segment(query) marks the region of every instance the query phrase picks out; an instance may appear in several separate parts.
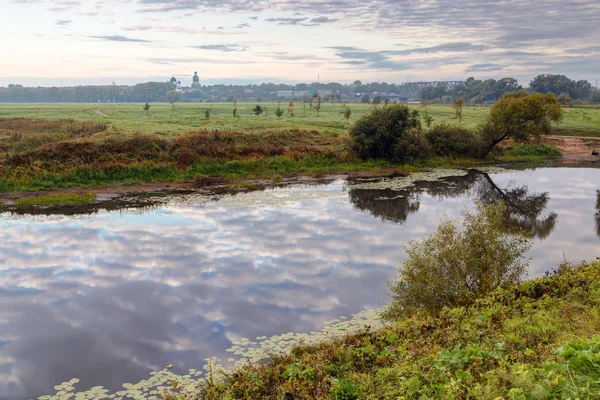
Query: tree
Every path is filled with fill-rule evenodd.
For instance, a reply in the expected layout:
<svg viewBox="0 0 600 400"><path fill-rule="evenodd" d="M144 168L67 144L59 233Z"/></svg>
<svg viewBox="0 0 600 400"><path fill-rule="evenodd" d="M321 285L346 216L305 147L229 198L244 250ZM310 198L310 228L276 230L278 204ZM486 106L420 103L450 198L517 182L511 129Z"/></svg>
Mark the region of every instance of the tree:
<svg viewBox="0 0 600 400"><path fill-rule="evenodd" d="M476 299L507 283L517 283L529 264L523 254L532 246L531 241L525 237L508 235L503 228L504 205L488 206L478 204L475 214L466 209L462 211L462 221L443 220L435 232L420 242L411 241L404 247L408 257L403 262L397 278L389 284L391 299L384 310L382 315L385 320L397 320L414 311L425 311L434 312L444 307L464 306L470 304Z"/></svg>
<svg viewBox="0 0 600 400"><path fill-rule="evenodd" d="M172 94L169 101L171 105L173 110L175 110L176 104L179 102L180 98L179 93L176 93Z"/></svg>
<svg viewBox="0 0 600 400"><path fill-rule="evenodd" d="M234 118L238 118L239 117L238 113L237 104L237 99L234 98L234 102L233 100L234 105L233 112L232 110L233 116Z"/></svg>
<svg viewBox="0 0 600 400"><path fill-rule="evenodd" d="M322 98L320 97L321 96L317 94L313 96L314 102L315 103L311 102L311 107L314 108L317 113L317 116L319 116L319 114L322 104Z"/></svg>
<svg viewBox="0 0 600 400"><path fill-rule="evenodd" d="M205 119L208 120L210 119L211 111L213 111L209 108L210 109L206 109L204 115L205 113Z"/></svg>
<svg viewBox="0 0 600 400"><path fill-rule="evenodd" d="M146 102L144 106L143 105L143 110L146 111L147 115L149 112L149 110L151 106L149 102Z"/></svg>
<svg viewBox="0 0 600 400"><path fill-rule="evenodd" d="M361 103L366 104L370 103L370 98L368 94L364 94L361 98Z"/></svg>
<svg viewBox="0 0 600 400"><path fill-rule="evenodd" d="M464 99L459 97L460 98L455 99L453 103L453 107L455 111L455 115L458 119L460 124L462 120L463 112L463 106L465 102Z"/></svg>
<svg viewBox="0 0 600 400"><path fill-rule="evenodd" d="M288 113L290 117L293 117L294 115L294 102L292 101L291 100L288 104Z"/></svg>
<svg viewBox="0 0 600 400"><path fill-rule="evenodd" d="M421 101L420 105L423 110L423 119L428 129L430 127L433 121L433 117L429 114L429 107L430 103L429 100L425 100Z"/></svg>
<svg viewBox="0 0 600 400"><path fill-rule="evenodd" d="M600 90L594 90L591 95L590 100L595 103L600 103Z"/></svg>
<svg viewBox="0 0 600 400"><path fill-rule="evenodd" d="M362 159L381 158L392 161L402 162L419 155L422 145L420 137L421 127L419 118L404 105L394 105L384 108L378 108L356 121L350 132L352 143L352 148Z"/></svg>
<svg viewBox="0 0 600 400"><path fill-rule="evenodd" d="M561 105L565 107L572 107L572 100L568 93L562 93L558 96L558 100Z"/></svg>
<svg viewBox="0 0 600 400"><path fill-rule="evenodd" d="M309 103L310 100L307 94L304 94L302 99L303 103L303 111L305 115L306 113L306 104Z"/></svg>
<svg viewBox="0 0 600 400"><path fill-rule="evenodd" d="M562 93L566 93L573 99L587 99L590 95L592 88L591 84L587 80L574 81L563 75L542 74L535 77L530 83L530 89L536 92L545 93L552 92L557 96Z"/></svg>
<svg viewBox="0 0 600 400"><path fill-rule="evenodd" d="M349 120L352 114L352 113L351 109L344 104L342 108L342 109L341 113L346 121L346 123L349 123Z"/></svg>
<svg viewBox="0 0 600 400"><path fill-rule="evenodd" d="M508 139L512 139L518 142L526 141L532 136L538 137L543 134L549 134L553 123L561 122L562 116L562 109L555 94L549 93L544 94L538 93L528 94L525 90L515 93L505 94L500 100L493 105L482 130L482 137L486 145L481 156L485 157L498 143Z"/></svg>
<svg viewBox="0 0 600 400"><path fill-rule="evenodd" d="M264 112L263 107L259 105L257 105L253 108L252 112L253 110L254 115L259 116Z"/></svg>
<svg viewBox="0 0 600 400"><path fill-rule="evenodd" d="M379 96L377 96L373 98L372 103L376 105L381 103L382 101L381 97Z"/></svg>
<svg viewBox="0 0 600 400"><path fill-rule="evenodd" d="M285 110L281 109L281 102L279 102L278 105L277 109L275 110L275 114L279 120L279 117L280 119L282 115L283 117L284 111Z"/></svg>

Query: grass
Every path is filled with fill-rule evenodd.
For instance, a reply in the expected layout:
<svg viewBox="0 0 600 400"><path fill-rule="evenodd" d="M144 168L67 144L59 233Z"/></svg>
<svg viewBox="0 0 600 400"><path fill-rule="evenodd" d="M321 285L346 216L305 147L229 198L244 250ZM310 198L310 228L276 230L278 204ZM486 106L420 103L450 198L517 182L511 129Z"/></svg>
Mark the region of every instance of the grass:
<svg viewBox="0 0 600 400"><path fill-rule="evenodd" d="M319 117L308 105L304 113L303 103L296 103L293 118L287 113L287 103L282 102L282 107L286 112L281 118L277 118L274 113L278 103L262 103L268 110L268 115L254 116L251 111L256 103L237 103L240 118L233 118L233 103L179 103L174 110L169 104L163 103L152 104L149 113L144 112L141 103L51 104L0 104L0 118L22 118L57 120L68 118L78 121L90 121L96 124L104 124L109 127L103 136L130 134L141 132L151 134L162 132L164 136L175 137L187 131L207 129L232 130L247 133L294 129L339 135L346 134L349 126L340 113L341 104L323 104ZM600 137L600 108L565 108L564 120L555 129L555 134L562 135ZM464 106L462 126L472 130L481 124L489 112L489 106ZM449 105L429 105L429 112L433 119L433 125L444 122L457 123L453 108ZM348 104L352 112L351 123L372 110L373 105L361 104ZM211 107L213 111L209 120L204 119L204 111ZM106 117L96 114L94 110L100 110ZM423 111L417 104L409 106Z"/></svg>
<svg viewBox="0 0 600 400"><path fill-rule="evenodd" d="M15 202L17 206L22 207L41 206L39 207L62 206L77 206L87 204L94 202L96 198L94 192L87 192L82 194L70 193L51 194L45 195L35 196L18 199Z"/></svg>
<svg viewBox="0 0 600 400"><path fill-rule="evenodd" d="M111 183L143 183L155 181L172 181L193 180L200 176L224 177L232 180L279 176L283 178L300 174L313 175L362 172L384 174L395 169L411 169L406 166L386 163L361 161L350 152L349 127L340 115L341 105L325 104L319 116L308 107L305 114L301 104L297 104L294 117L286 115L279 119L274 114L275 104L268 104L269 114L258 117L250 113L254 104L237 104L241 118L233 118L230 104L214 104L212 117L207 121L202 110L212 106L203 103L193 104L178 104L175 109L165 104L153 104L149 113L143 112L141 104L92 104L0 105L0 191L49 190L67 187L78 187ZM592 137L599 128L600 109L577 108L566 110L565 120L559 129L585 130ZM517 146L496 160L540 162L556 154L552 149ZM465 158L440 157L416 162L419 167L446 167L469 166L490 162ZM483 121L489 110L485 107L465 107L462 126L474 128ZM452 107L439 105L429 107L435 123L448 122L456 124ZM353 121L372 110L373 105L351 104ZM109 117L97 115L98 108Z"/></svg>
<svg viewBox="0 0 600 400"><path fill-rule="evenodd" d="M273 355L270 362L260 365L250 365L229 374L224 381L205 384L200 399L410 399L416 398L437 399L585 399L600 398L600 263L575 266L563 265L554 273L510 287L499 289L468 308L443 309L438 315L422 313L374 332L367 330L318 345L297 347L288 355ZM174 394L166 398L185 399L189 397Z"/></svg>

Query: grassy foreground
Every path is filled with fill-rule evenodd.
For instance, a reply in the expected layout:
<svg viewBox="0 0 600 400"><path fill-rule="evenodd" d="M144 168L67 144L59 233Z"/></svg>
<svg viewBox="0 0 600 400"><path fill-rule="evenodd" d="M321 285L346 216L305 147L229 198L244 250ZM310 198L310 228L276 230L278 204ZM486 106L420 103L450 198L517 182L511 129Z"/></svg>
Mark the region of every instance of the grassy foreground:
<svg viewBox="0 0 600 400"><path fill-rule="evenodd" d="M289 356L274 356L268 364L247 366L229 375L223 383L208 382L200 397L206 399L416 399L600 399L600 263L576 266L563 265L553 274L523 282L518 286L500 289L468 308L443 309L438 315L420 314L373 332L368 330L319 345L295 348ZM188 399L184 394L164 395L170 399Z"/></svg>
<svg viewBox="0 0 600 400"><path fill-rule="evenodd" d="M0 104L0 118L19 118L56 120L63 119L71 119L108 125L108 133L130 135L137 132L152 134L159 132L164 136L174 137L187 131L207 129L232 130L247 133L296 129L332 134L345 134L352 123L372 110L374 106L366 104L347 104L353 112L348 125L340 113L342 104L323 103L319 116L307 105L305 110L302 102L295 102L293 117L287 112L288 103L284 101L280 106L285 112L281 118L277 118L275 114L278 103L259 103L268 110L260 116L256 116L251 112L256 103L237 103L239 119L233 117L233 103L179 103L175 108L165 103L152 104L148 114L142 108L142 104L132 103L50 104ZM600 108L588 107L584 108L565 108L563 121L555 128L554 134L572 136L600 137ZM482 123L489 111L488 106L464 106L461 126L473 130ZM433 119L433 124L448 123L457 123L454 110L451 105L430 105L428 111ZM210 119L205 119L205 110L212 108L212 113ZM418 105L409 105L413 109L424 110Z"/></svg>

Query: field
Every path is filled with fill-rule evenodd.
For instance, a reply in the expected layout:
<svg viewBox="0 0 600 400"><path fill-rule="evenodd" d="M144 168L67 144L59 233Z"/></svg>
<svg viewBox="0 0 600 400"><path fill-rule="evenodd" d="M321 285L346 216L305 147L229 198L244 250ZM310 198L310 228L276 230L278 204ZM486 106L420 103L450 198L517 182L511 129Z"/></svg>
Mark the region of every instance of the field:
<svg viewBox="0 0 600 400"><path fill-rule="evenodd" d="M229 183L244 179L279 179L296 175L318 176L343 173L386 174L411 171L418 167L466 166L499 161L540 161L557 155L550 149L519 149L489 157L485 161L451 156L418 159L411 165L393 165L384 161L362 161L350 149L349 130L353 122L373 109L373 105L351 104L352 115L348 123L341 114L342 104L323 104L319 114L307 104L297 103L291 116L287 103L280 104L284 112L280 119L276 115L277 103L261 104L266 111L259 117L252 112L255 104L237 104L237 118L233 116L233 104L184 103L173 106L169 104L153 104L147 113L141 104L6 104L0 105L0 192L54 190L59 188L80 187L117 183L126 184L154 182L189 182L200 185L209 177L225 178ZM565 118L555 130L556 135L600 137L600 108L576 108L565 110ZM410 106L423 114L427 112L432 116L434 125L441 123L458 124L451 106L433 105L426 111L417 105ZM489 107L464 107L462 126L474 130L485 120Z"/></svg>
<svg viewBox="0 0 600 400"><path fill-rule="evenodd" d="M341 114L341 104L323 103L319 117L307 104L305 112L301 102L295 104L293 117L289 116L286 102L282 102L281 107L285 112L281 119L275 116L278 103L261 103L262 107L267 107L267 113L257 117L251 112L256 103L237 103L239 118L234 118L232 111L234 107L232 103L179 103L174 108L169 104L152 104L148 114L142 109L143 105L134 103L112 104L0 104L0 118L11 118L18 117L55 120L68 118L80 121L88 121L109 125L113 133L126 133L141 132L150 134L159 132L175 136L186 131L205 129L231 130L247 133L275 130L295 129L334 134L344 134L355 120L372 110L373 105L359 104L349 104L352 114L348 125ZM564 121L555 128L555 134L562 135L600 137L600 108L570 108L565 110ZM467 128L475 128L482 123L490 108L483 106L466 106L463 111L464 115L462 125ZM457 123L452 107L448 105L429 105L429 112L433 118L433 125L444 122ZM205 111L212 107L212 113L209 119L205 119ZM423 114L423 109L417 105L410 106L419 110Z"/></svg>

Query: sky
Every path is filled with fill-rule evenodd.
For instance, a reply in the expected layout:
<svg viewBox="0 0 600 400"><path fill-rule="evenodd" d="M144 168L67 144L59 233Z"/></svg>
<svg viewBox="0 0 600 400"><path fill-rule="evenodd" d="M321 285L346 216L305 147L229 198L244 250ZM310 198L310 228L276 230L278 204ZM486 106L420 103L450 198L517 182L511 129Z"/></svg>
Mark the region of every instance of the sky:
<svg viewBox="0 0 600 400"><path fill-rule="evenodd" d="M468 77L487 78L516 77L525 87L534 76L542 73L565 74L573 79L587 79L595 86L600 74L600 1L594 0L312 0L0 0L2 22L0 26L2 61L0 65L0 85L57 86L96 84L133 84L150 81L165 81L175 75L185 86L190 85L195 70L202 84L241 84L269 82L294 83L315 81L349 83L353 81L400 83L409 81L463 80Z"/></svg>

